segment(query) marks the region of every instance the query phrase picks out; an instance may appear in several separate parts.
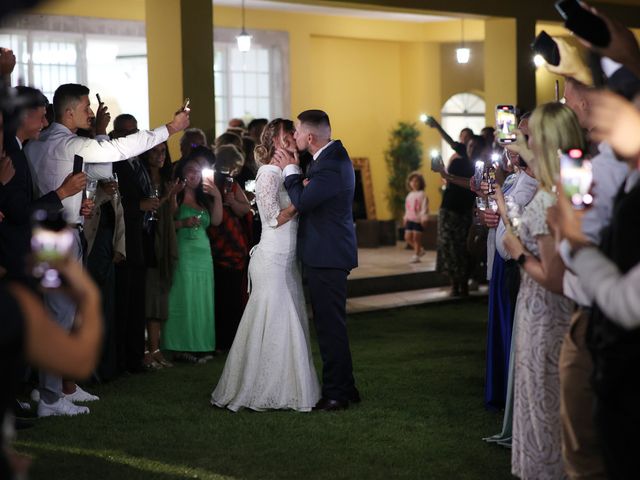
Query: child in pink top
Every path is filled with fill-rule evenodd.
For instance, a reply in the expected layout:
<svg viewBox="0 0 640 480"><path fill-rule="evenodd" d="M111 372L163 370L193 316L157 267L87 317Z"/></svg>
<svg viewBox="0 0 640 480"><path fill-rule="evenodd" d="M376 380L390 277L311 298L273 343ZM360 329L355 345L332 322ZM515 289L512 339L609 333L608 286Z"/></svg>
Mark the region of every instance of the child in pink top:
<svg viewBox="0 0 640 480"><path fill-rule="evenodd" d="M422 234L428 220L428 199L425 194L426 183L423 175L418 172L412 172L407 179L407 185L409 192L405 201L405 210L404 221L405 241L414 249L414 254L411 258L410 263L416 263L420 262L420 257L424 255L425 251L422 247Z"/></svg>

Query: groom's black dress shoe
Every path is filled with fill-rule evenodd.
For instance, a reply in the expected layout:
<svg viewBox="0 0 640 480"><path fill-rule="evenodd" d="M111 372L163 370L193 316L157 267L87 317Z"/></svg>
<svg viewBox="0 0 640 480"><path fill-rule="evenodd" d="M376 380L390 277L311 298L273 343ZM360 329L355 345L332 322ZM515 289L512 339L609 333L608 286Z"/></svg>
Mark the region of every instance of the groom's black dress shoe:
<svg viewBox="0 0 640 480"><path fill-rule="evenodd" d="M354 387L353 391L350 397L349 398L349 402L352 403L357 404L361 402L361 398L358 390Z"/></svg>
<svg viewBox="0 0 640 480"><path fill-rule="evenodd" d="M313 411L333 411L344 410L348 408L349 403L337 400L325 398L322 398L316 405L313 409Z"/></svg>

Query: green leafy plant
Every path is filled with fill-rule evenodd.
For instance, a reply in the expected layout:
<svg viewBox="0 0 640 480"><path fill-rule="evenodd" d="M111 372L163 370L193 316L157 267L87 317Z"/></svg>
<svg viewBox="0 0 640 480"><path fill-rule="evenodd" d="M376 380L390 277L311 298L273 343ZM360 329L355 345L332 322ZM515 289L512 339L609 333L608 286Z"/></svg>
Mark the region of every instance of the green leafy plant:
<svg viewBox="0 0 640 480"><path fill-rule="evenodd" d="M387 200L394 219L401 220L404 213L404 203L407 193L406 184L406 180L409 174L414 171L420 169L422 162L422 146L418 139L420 134L415 124L411 123L399 122L397 127L392 130L389 144L389 148L385 153L385 159L389 174L388 180L389 190L387 194Z"/></svg>

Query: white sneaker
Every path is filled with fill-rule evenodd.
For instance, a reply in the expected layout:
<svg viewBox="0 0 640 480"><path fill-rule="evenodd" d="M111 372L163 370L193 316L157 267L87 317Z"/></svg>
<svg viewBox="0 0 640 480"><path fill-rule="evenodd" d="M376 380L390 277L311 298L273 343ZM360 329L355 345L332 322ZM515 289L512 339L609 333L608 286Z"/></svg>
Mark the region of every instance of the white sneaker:
<svg viewBox="0 0 640 480"><path fill-rule="evenodd" d="M197 363L200 364L205 364L210 361L214 359L214 356L210 354L208 354L199 358Z"/></svg>
<svg viewBox="0 0 640 480"><path fill-rule="evenodd" d="M38 417L59 416L73 416L81 414L89 414L89 408L82 406L77 406L65 398L63 397L52 404L48 404L41 400L38 405Z"/></svg>
<svg viewBox="0 0 640 480"><path fill-rule="evenodd" d="M73 402L85 402L98 401L99 397L95 395L89 393L80 387L81 386L76 385L76 389L74 393L70 394L65 394L64 396L68 401Z"/></svg>
<svg viewBox="0 0 640 480"><path fill-rule="evenodd" d="M419 256L414 254L411 258L409 263L420 263L421 261L419 257Z"/></svg>
<svg viewBox="0 0 640 480"><path fill-rule="evenodd" d="M30 396L33 402L38 403L40 400L40 393L38 389L36 388L35 388L31 391Z"/></svg>

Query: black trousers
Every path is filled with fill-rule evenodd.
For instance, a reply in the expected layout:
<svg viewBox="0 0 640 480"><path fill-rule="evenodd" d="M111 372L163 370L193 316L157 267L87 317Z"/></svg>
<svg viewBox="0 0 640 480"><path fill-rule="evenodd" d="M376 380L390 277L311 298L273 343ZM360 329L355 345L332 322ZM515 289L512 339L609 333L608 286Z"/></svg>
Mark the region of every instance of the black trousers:
<svg viewBox="0 0 640 480"><path fill-rule="evenodd" d="M131 266L126 260L116 266L116 344L119 370L134 372L140 370L144 355L145 341L145 289L146 271L145 267Z"/></svg>
<svg viewBox="0 0 640 480"><path fill-rule="evenodd" d="M247 297L246 269L238 270L214 266L215 292L215 314L216 348L219 350L226 350L230 349L236 333L246 305Z"/></svg>
<svg viewBox="0 0 640 480"><path fill-rule="evenodd" d="M353 375L352 361L346 323L346 300L348 271L338 269L316 268L305 266L304 270L310 294L313 312L313 317L323 365L322 380L322 397L347 402L355 394L355 383Z"/></svg>
<svg viewBox="0 0 640 480"><path fill-rule="evenodd" d="M507 260L505 263L504 275L505 281L505 285L511 306L511 319L512 323L515 313L515 307L520 285L520 267L515 260Z"/></svg>
<svg viewBox="0 0 640 480"><path fill-rule="evenodd" d="M117 374L115 328L114 321L115 299L115 268L113 262L113 229L99 227L97 231L91 251L87 258L87 269L100 290L102 297L103 321L103 335L102 354L97 369L97 375L101 381L106 381L114 378Z"/></svg>
<svg viewBox="0 0 640 480"><path fill-rule="evenodd" d="M640 437L638 433L640 426L640 372L638 368L640 360L640 345L629 344L625 345L617 344L607 351L596 351L594 355L594 375L593 384L596 395L595 410L595 424L599 437L608 478L622 480L637 478L640 467Z"/></svg>

